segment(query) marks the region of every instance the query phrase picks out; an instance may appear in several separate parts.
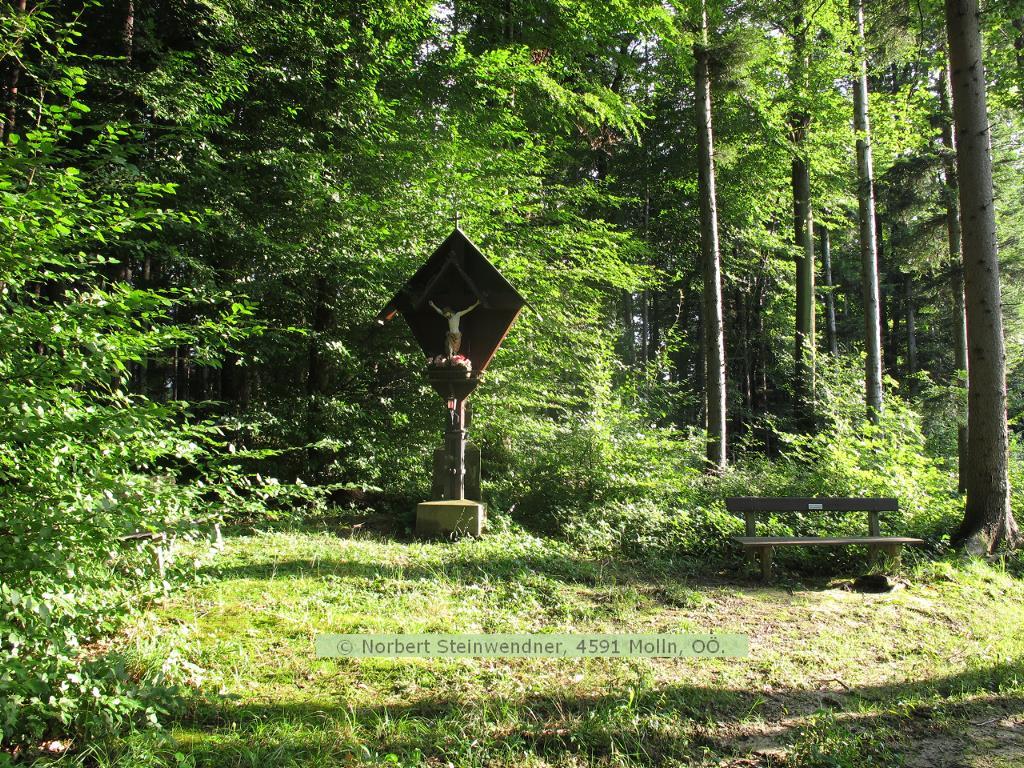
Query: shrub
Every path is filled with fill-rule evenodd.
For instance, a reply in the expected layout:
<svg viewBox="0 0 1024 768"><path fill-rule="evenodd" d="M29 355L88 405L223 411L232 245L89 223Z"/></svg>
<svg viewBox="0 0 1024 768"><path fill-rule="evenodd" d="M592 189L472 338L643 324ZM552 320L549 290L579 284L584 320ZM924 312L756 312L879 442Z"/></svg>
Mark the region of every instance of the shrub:
<svg viewBox="0 0 1024 768"><path fill-rule="evenodd" d="M235 469L219 458L221 438L217 427L192 423L184 405L159 403L127 390L128 371L159 361L169 348L186 343L210 356L237 336L247 307L229 297L205 297L201 314L210 319L186 324L171 321L184 307L197 308L199 297L133 288L117 279L113 254L125 251L131 241L174 217L159 204L174 189L123 176L118 148L124 133L114 124L94 134L77 128L86 109L77 99L86 81L68 46L76 25L57 22L42 6L24 21L25 59L47 70L30 74L55 86L36 106L37 124L0 147L0 430L0 626L0 738L5 743L32 742L58 729L95 733L134 719L154 719L161 705L152 680L131 679L119 660L106 654L99 642L125 615L168 587L176 569L162 573L154 559L159 547L181 537L195 537L216 518L222 501L235 496ZM123 536L139 532L158 536L124 541Z"/></svg>
<svg viewBox="0 0 1024 768"><path fill-rule="evenodd" d="M607 554L672 561L684 556L721 558L736 554L728 539L742 531L742 521L725 511L726 496L894 496L900 501L900 514L883 518L883 533L923 535L939 547L962 513L954 475L947 461L930 453L920 414L902 398L890 394L878 426L866 421L857 361L852 359L821 367L817 403L818 433L805 435L774 431L783 448L780 456L767 457L757 445L734 446L732 466L719 478L702 473L704 445L701 435L643 424L638 417L614 406L583 420L544 425L543 438L521 438L527 446L516 452L519 462L499 484L497 496L526 524L563 533L579 546ZM812 535L865 534L866 518L858 515L820 513L808 516L785 514L769 517L758 531L775 535ZM799 552L796 557L817 568L836 553L816 549Z"/></svg>

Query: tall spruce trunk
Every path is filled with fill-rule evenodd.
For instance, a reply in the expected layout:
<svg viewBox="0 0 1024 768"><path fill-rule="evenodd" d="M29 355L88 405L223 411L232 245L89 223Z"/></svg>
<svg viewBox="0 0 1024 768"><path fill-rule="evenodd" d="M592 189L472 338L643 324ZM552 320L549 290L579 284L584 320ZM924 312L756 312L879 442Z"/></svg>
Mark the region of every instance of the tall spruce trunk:
<svg viewBox="0 0 1024 768"><path fill-rule="evenodd" d="M946 0L945 7L950 63L959 188L969 368L968 399L968 460L966 478L966 504L964 518L952 541L974 553L992 552L1003 540L1012 546L1020 543L1020 533L1011 513L1008 469L1009 447L1004 343L992 175L992 164L978 0Z"/></svg>
<svg viewBox="0 0 1024 768"><path fill-rule="evenodd" d="M951 119L948 70L943 66L939 86L941 133L944 150L942 155L943 163L947 237L952 298L952 329L955 377L955 386L966 390L968 377L967 336L958 194L958 186L955 161L956 148ZM967 441L967 416L965 408L957 407L957 420L958 490L962 493L966 492Z"/></svg>
<svg viewBox="0 0 1024 768"><path fill-rule="evenodd" d="M857 74L854 86L854 126L856 134L856 149L858 176L858 204L862 289L865 325L865 398L868 419L873 423L878 424L883 407L881 318L874 186L870 123L868 112L868 84L864 29L863 0L852 0L852 7L856 20L857 31L856 44L856 60Z"/></svg>
<svg viewBox="0 0 1024 768"><path fill-rule="evenodd" d="M823 277L825 284L826 332L829 351L834 356L838 356L838 346L835 299L831 260L831 244L830 233L827 228L821 227L821 241L823 272Z"/></svg>
<svg viewBox="0 0 1024 768"><path fill-rule="evenodd" d="M701 3L701 40L694 46L699 155L698 175L701 233L701 248L703 275L703 322L705 334L705 380L707 424L707 456L710 468L719 472L727 466L726 439L726 377L720 254L718 229L708 43L707 8Z"/></svg>

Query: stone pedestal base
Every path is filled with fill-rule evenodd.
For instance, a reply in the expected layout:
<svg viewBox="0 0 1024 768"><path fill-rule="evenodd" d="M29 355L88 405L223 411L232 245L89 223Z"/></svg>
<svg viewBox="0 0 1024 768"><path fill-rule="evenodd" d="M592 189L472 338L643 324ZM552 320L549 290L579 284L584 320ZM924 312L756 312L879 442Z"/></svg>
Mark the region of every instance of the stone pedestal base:
<svg viewBox="0 0 1024 768"><path fill-rule="evenodd" d="M417 505L416 522L416 535L424 537L447 537L453 535L481 536L486 520L485 505L475 501L463 499L422 502Z"/></svg>

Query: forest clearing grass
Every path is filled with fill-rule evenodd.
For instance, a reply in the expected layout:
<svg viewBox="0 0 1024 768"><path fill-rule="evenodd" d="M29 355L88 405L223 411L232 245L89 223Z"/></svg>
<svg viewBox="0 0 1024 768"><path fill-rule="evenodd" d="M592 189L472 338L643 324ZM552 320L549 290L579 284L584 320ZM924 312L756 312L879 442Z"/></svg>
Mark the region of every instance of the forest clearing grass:
<svg viewBox="0 0 1024 768"><path fill-rule="evenodd" d="M177 714L161 739L144 732L116 744L90 746L75 757L104 764L194 766L450 765L461 766L701 765L764 766L1011 766L1024 764L1024 583L991 564L938 562L909 567L906 586L888 594L863 594L844 589L845 579L765 586L729 571L695 578L587 558L564 543L513 532L453 543L418 543L313 533L274 533L230 537L209 581L168 598L134 625L122 641L139 667L161 664L172 647L185 658L178 672L192 691L187 709ZM752 652L746 659L315 659L313 641L319 632L469 633L688 632L748 633Z"/></svg>

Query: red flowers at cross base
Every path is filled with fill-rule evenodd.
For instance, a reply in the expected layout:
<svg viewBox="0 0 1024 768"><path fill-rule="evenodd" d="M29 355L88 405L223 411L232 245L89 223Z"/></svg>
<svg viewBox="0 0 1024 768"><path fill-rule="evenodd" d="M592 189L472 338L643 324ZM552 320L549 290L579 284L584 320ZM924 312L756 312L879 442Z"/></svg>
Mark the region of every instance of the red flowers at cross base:
<svg viewBox="0 0 1024 768"><path fill-rule="evenodd" d="M432 357L428 357L427 362L428 367L438 369L443 369L448 368L465 370L467 372L472 371L472 364L469 358L462 355L457 354L450 357L446 355L439 355Z"/></svg>

